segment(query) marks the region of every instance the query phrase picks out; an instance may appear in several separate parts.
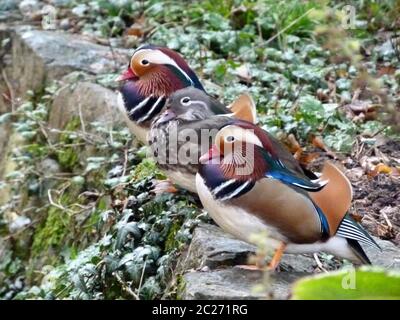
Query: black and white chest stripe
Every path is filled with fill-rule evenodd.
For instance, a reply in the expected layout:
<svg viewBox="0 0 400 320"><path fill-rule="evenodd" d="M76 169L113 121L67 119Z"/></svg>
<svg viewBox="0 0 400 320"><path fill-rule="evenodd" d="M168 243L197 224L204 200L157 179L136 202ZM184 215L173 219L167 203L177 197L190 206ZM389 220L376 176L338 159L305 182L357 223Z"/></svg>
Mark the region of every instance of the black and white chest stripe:
<svg viewBox="0 0 400 320"><path fill-rule="evenodd" d="M254 181L240 181L236 179L232 179L224 182L223 182L211 190L211 192L216 199L223 201L232 199L240 196L251 190L254 185Z"/></svg>
<svg viewBox="0 0 400 320"><path fill-rule="evenodd" d="M157 97L151 96L145 98L129 110L127 110L128 117L132 120L141 123L151 120L158 114L159 114L165 105L167 100L168 99L164 96Z"/></svg>
<svg viewBox="0 0 400 320"><path fill-rule="evenodd" d="M208 163L210 164L200 165L199 169L199 173L203 179L204 182L214 198L219 200L224 201L236 198L241 196L250 191L254 186L255 182L251 180L246 180L242 181L237 179L226 179L219 167L219 165Z"/></svg>

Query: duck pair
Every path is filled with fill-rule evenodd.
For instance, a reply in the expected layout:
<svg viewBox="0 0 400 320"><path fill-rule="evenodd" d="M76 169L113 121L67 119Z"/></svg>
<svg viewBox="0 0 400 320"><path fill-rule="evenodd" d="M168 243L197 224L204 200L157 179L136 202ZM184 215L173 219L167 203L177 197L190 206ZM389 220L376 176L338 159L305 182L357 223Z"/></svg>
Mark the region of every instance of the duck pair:
<svg viewBox="0 0 400 320"><path fill-rule="evenodd" d="M357 264L370 264L369 260L360 244L364 244L379 247L369 234L347 213L352 201L352 187L347 178L331 163L327 162L319 176L303 168L287 149L270 134L256 125L255 106L250 96L244 94L227 107L208 95L195 73L178 53L165 47L146 45L140 47L134 52L127 69L120 77L123 82L120 91L120 108L131 130L141 142L149 145L160 167L173 182L184 188L197 193L204 207L219 226L239 239L252 243L256 234L267 234L264 238L266 245L276 250L270 266L273 270L278 264L283 253L312 253L324 251L349 260Z"/></svg>

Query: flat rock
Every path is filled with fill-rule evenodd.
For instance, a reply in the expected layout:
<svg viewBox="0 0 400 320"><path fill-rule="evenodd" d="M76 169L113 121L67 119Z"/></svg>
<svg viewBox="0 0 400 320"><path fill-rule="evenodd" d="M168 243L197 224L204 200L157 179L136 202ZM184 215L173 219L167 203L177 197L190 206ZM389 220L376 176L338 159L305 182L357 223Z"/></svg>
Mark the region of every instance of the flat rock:
<svg viewBox="0 0 400 320"><path fill-rule="evenodd" d="M49 127L54 128L63 129L68 122L74 117L81 117L85 124L96 121L102 122L106 128L110 128L116 124L122 124L124 121L117 107L117 96L115 92L100 85L95 83L87 82L86 81L74 83L73 85L67 85L57 92L53 101L49 116Z"/></svg>
<svg viewBox="0 0 400 320"><path fill-rule="evenodd" d="M194 232L188 257L186 259L187 269L192 268L200 269L206 267L213 269L223 266L233 266L247 263L250 256L255 253L255 246L249 244L237 239L223 231L222 229L214 225L208 224L200 224ZM307 272L313 272L315 268L316 264L315 260L309 256L299 255L285 254L280 265L280 270L284 271Z"/></svg>
<svg viewBox="0 0 400 320"><path fill-rule="evenodd" d="M190 300L195 299L208 299L212 300L217 299L229 300L238 299L287 299L290 294L290 287L293 282L307 274L287 272L276 273L267 278L261 271L251 271L235 267L227 269L210 271L211 272L189 272L184 275L185 287L181 294L181 298Z"/></svg>
<svg viewBox="0 0 400 320"><path fill-rule="evenodd" d="M290 294L290 289L293 282L302 277L313 274L317 266L315 260L311 256L285 254L277 271L267 278L268 274L260 271L252 271L233 266L247 263L248 257L255 253L255 247L242 241L238 240L227 234L218 227L210 224L200 224L194 232L190 249L185 259L185 270L191 269L193 271L184 274L183 278L185 285L180 294L183 299L263 299L267 298L278 299L287 299ZM400 268L400 249L391 242L375 238L376 242L382 247L382 252L373 248L364 248L374 265L379 265L388 268Z"/></svg>
<svg viewBox="0 0 400 320"><path fill-rule="evenodd" d="M210 268L216 268L220 266L230 266L240 264L246 264L249 256L255 252L255 247L242 241L236 239L232 236L226 233L220 228L216 226L208 224L200 224L195 230L193 235L189 255L187 259L187 268L202 268L206 266Z"/></svg>
<svg viewBox="0 0 400 320"><path fill-rule="evenodd" d="M364 246L367 255L370 259L373 265L378 265L387 268L395 268L400 269L400 248L393 243L389 241L380 239L375 237L373 237L380 247L381 247L382 251L377 250L376 248Z"/></svg>
<svg viewBox="0 0 400 320"><path fill-rule="evenodd" d="M121 64L125 64L128 60L129 54L129 50L117 49L111 50L109 47L95 44L80 36L61 32L37 30L30 27L24 26L15 28L12 33L12 46L13 72L12 77L16 82L16 86L19 94L23 95L29 89L36 91L42 89L44 84L77 70L92 74L102 74L116 72Z"/></svg>

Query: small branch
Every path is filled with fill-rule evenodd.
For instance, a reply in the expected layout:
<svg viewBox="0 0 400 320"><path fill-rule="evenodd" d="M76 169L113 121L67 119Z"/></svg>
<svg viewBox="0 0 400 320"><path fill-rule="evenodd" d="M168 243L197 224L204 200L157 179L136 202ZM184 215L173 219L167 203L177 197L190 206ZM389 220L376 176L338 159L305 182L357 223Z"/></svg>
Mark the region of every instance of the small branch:
<svg viewBox="0 0 400 320"><path fill-rule="evenodd" d="M312 11L315 9L313 7L306 12L291 23L283 29L273 36L266 41L261 43L263 46L267 45L278 37L283 33L285 32L294 25L301 19L307 15ZM254 50L254 45L251 50L246 50L242 52L239 56L240 57L244 56L246 54L252 50ZM259 45L255 47L260 47L260 45Z"/></svg>
<svg viewBox="0 0 400 320"><path fill-rule="evenodd" d="M106 39L108 40L108 45L113 59L114 67L114 71L118 71L118 65L116 56L113 46L112 46L110 38Z"/></svg>
<svg viewBox="0 0 400 320"><path fill-rule="evenodd" d="M119 272L114 272L113 274L122 287L124 291L125 291L135 299L138 300L140 300L138 295L134 292L132 290L123 280L118 273Z"/></svg>
<svg viewBox="0 0 400 320"><path fill-rule="evenodd" d="M82 109L81 103L79 102L78 104L79 116L81 124L82 131L85 135L86 134L86 130L85 123L83 118Z"/></svg>
<svg viewBox="0 0 400 320"><path fill-rule="evenodd" d="M147 256L146 259L144 262L144 263L141 276L139 284L138 291L137 295L139 296L140 295L140 291L141 289L144 276L144 274L147 262Z"/></svg>
<svg viewBox="0 0 400 320"><path fill-rule="evenodd" d="M121 177L125 176L127 167L128 159L128 149L124 149L124 162L123 171L121 175Z"/></svg>
<svg viewBox="0 0 400 320"><path fill-rule="evenodd" d="M53 206L61 210L69 213L73 213L74 212L64 207L59 204L58 204L53 201L51 193L52 189L49 189L48 191L48 195L49 203Z"/></svg>
<svg viewBox="0 0 400 320"><path fill-rule="evenodd" d="M313 256L319 268L326 273L328 273L328 272L323 266L323 265L318 256L315 252L313 255Z"/></svg>
<svg viewBox="0 0 400 320"><path fill-rule="evenodd" d="M14 113L16 108L15 107L15 97L13 89L10 83L6 74L5 70L3 68L2 72L2 76L6 85L10 95L11 109L12 113Z"/></svg>
<svg viewBox="0 0 400 320"><path fill-rule="evenodd" d="M382 214L387 224L390 229L393 229L393 226L386 213L382 212Z"/></svg>

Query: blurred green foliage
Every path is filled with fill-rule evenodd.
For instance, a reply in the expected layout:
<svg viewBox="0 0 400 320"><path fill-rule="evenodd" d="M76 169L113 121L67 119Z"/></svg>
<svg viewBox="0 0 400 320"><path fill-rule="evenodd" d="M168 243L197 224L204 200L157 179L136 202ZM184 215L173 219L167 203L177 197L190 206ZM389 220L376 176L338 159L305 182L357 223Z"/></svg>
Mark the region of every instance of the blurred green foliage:
<svg viewBox="0 0 400 320"><path fill-rule="evenodd" d="M368 267L364 267L357 270L353 268L314 276L301 279L294 285L293 290L292 299L299 300L400 300L400 273L395 271L387 271L383 269Z"/></svg>

